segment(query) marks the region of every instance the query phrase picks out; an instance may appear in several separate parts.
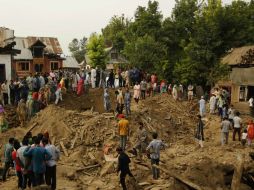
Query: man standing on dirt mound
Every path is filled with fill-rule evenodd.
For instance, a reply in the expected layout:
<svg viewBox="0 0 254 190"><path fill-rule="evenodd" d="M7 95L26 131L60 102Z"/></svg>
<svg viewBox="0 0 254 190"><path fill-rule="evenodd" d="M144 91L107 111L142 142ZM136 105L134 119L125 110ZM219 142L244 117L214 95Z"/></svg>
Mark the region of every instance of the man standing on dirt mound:
<svg viewBox="0 0 254 190"><path fill-rule="evenodd" d="M150 154L151 163L152 165L152 169L153 179L157 180L160 176L160 172L158 168L154 166L157 165L157 166L159 165L160 157L160 150L162 147L166 147L167 145L162 142L162 140L157 139L158 135L157 133L153 133L152 135L153 139L148 146L147 149L146 148L148 154Z"/></svg>
<svg viewBox="0 0 254 190"><path fill-rule="evenodd" d="M120 114L117 116L121 119L120 120L118 123L118 127L120 139L120 146L124 152L126 146L127 138L129 135L129 122L126 118L125 120L125 116L122 114Z"/></svg>
<svg viewBox="0 0 254 190"><path fill-rule="evenodd" d="M123 190L127 190L127 188L125 182L125 177L128 175L133 178L134 178L134 177L131 172L129 168L129 165L131 161L129 157L123 150L121 147L118 147L116 150L118 153L119 154L118 161L117 173L120 172L121 172L120 175L120 182L122 186Z"/></svg>

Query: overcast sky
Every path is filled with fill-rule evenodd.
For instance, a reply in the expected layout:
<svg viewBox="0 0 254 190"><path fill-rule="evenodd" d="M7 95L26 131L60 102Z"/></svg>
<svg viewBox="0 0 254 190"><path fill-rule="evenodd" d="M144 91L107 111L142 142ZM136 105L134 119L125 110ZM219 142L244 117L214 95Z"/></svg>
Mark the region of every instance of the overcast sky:
<svg viewBox="0 0 254 190"><path fill-rule="evenodd" d="M4 26L15 30L15 36L19 36L24 37L28 36L57 37L59 40L65 54L68 54L68 43L74 38L82 38L82 36L88 37L93 32L100 32L101 28L105 27L113 15L119 15L123 14L130 18L133 17L135 10L139 5L143 6L147 5L148 0L0 0L0 26ZM164 16L169 16L175 3L175 0L158 0L162 12ZM231 0L223 0L225 4L233 1Z"/></svg>

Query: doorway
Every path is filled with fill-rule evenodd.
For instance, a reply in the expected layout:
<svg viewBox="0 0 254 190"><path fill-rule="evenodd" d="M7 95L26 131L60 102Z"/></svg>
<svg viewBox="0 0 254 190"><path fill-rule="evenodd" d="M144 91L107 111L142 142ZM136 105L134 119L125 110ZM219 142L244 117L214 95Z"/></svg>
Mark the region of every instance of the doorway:
<svg viewBox="0 0 254 190"><path fill-rule="evenodd" d="M0 64L0 83L4 82L6 79L6 75L5 64Z"/></svg>
<svg viewBox="0 0 254 190"><path fill-rule="evenodd" d="M43 72L43 64L35 64L34 67L35 72L39 73Z"/></svg>
<svg viewBox="0 0 254 190"><path fill-rule="evenodd" d="M254 86L248 86L248 101L252 96L254 99Z"/></svg>

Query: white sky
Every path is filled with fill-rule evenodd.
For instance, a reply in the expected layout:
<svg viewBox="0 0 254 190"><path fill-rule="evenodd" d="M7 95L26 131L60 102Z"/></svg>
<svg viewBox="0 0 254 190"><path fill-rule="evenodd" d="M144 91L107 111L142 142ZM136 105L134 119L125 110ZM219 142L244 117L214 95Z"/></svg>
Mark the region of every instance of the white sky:
<svg viewBox="0 0 254 190"><path fill-rule="evenodd" d="M23 37L30 36L36 36L57 37L59 40L65 54L68 54L68 44L74 38L81 38L84 36L89 37L92 32L100 32L102 28L106 26L110 19L114 15L119 15L123 14L128 17L133 17L135 11L138 6L146 6L148 1L149 0L0 0L0 25L15 30L15 36L19 36ZM164 16L169 16L175 3L175 0L157 0L160 5L160 9ZM232 0L223 0L223 2L228 3L232 2Z"/></svg>

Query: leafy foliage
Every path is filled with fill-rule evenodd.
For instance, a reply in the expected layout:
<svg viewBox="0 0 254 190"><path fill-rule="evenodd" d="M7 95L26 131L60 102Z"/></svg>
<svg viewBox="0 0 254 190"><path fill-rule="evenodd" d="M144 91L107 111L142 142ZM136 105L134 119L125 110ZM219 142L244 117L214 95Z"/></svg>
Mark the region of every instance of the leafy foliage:
<svg viewBox="0 0 254 190"><path fill-rule="evenodd" d="M90 37L88 42L86 46L87 50L87 53L93 67L97 67L105 69L106 59L107 56L105 50L105 46L104 39L102 35L99 35L95 33L93 33Z"/></svg>
<svg viewBox="0 0 254 190"><path fill-rule="evenodd" d="M80 63L85 59L85 55L86 51L85 47L87 40L86 36L85 38L84 36L83 38L79 40L75 38L70 42L68 47L70 51L71 52L73 57L75 57L78 62Z"/></svg>

